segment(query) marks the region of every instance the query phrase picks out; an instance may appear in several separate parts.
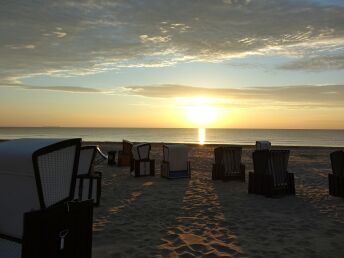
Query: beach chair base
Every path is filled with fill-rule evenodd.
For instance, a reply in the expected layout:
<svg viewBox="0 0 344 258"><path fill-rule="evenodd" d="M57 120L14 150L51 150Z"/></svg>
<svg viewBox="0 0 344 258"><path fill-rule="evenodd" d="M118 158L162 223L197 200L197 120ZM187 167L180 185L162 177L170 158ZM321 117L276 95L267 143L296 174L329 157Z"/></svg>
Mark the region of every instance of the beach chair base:
<svg viewBox="0 0 344 258"><path fill-rule="evenodd" d="M164 177L169 179L186 178L191 178L191 170L190 161L187 162L187 170L175 171L170 171L169 166L169 162L163 161L161 165L161 177Z"/></svg>
<svg viewBox="0 0 344 258"><path fill-rule="evenodd" d="M240 173L229 175L225 175L224 166L220 164L213 164L212 171L212 180L221 180L226 181L239 180L245 182L245 165L241 164L240 167Z"/></svg>
<svg viewBox="0 0 344 258"><path fill-rule="evenodd" d="M280 195L294 195L295 193L294 173L287 173L287 181L285 185L276 186L275 187L273 183L273 179L272 175L262 175L251 172L250 171L249 176L248 193L251 193L264 195L268 197L272 197Z"/></svg>
<svg viewBox="0 0 344 258"><path fill-rule="evenodd" d="M339 176L332 174L328 174L329 186L329 194L333 196L342 197L344 197L344 177Z"/></svg>
<svg viewBox="0 0 344 258"><path fill-rule="evenodd" d="M150 160L150 159L148 160L134 160L134 167L132 172L131 170L131 174L136 177L145 176L155 176L155 160Z"/></svg>
<svg viewBox="0 0 344 258"><path fill-rule="evenodd" d="M24 214L24 227L22 245L22 258L68 258L72 257L77 258L91 258L92 254L92 235L93 213L93 206L91 201L77 202L73 201L44 209L30 212Z"/></svg>
<svg viewBox="0 0 344 258"><path fill-rule="evenodd" d="M100 202L101 194L101 189L102 173L100 172L95 172L91 175L79 175L77 176L76 185L75 199L77 199L81 201L87 200L91 200L92 199L95 206L99 206Z"/></svg>

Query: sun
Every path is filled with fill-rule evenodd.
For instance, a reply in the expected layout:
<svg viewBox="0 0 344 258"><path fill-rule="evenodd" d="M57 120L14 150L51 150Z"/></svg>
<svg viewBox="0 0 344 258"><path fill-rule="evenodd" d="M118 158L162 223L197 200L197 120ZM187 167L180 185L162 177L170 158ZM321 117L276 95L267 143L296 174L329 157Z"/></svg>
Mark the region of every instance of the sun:
<svg viewBox="0 0 344 258"><path fill-rule="evenodd" d="M208 125L216 120L217 116L217 112L215 108L209 106L203 105L205 106L191 106L187 107L187 114L188 120L192 123L197 126L204 126Z"/></svg>

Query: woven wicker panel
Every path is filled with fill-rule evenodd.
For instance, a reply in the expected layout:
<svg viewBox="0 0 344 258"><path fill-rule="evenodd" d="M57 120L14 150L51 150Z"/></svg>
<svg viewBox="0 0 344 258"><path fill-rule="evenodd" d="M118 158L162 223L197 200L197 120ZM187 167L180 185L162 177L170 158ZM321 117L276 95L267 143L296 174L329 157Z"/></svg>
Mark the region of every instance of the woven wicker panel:
<svg viewBox="0 0 344 258"><path fill-rule="evenodd" d="M69 197L72 179L72 175L73 171L75 155L76 151L76 146L70 146L38 157L38 164L42 185L43 196L46 208L48 207L68 197Z"/></svg>

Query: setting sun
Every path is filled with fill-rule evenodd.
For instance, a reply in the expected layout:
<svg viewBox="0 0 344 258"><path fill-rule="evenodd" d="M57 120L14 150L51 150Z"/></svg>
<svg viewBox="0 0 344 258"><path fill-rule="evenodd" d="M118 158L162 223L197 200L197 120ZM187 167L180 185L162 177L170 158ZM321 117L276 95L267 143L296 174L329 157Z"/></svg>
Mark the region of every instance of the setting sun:
<svg viewBox="0 0 344 258"><path fill-rule="evenodd" d="M207 106L189 106L191 107L187 107L187 114L188 118L194 125L203 126L207 125L215 121L217 117L217 111L215 108Z"/></svg>

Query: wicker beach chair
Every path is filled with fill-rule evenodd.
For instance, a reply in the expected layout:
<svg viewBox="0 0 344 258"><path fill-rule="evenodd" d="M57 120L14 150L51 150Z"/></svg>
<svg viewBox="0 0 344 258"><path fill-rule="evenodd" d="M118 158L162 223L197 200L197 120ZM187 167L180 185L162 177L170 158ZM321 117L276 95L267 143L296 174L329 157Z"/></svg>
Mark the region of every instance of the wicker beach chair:
<svg viewBox="0 0 344 258"><path fill-rule="evenodd" d="M122 151L121 149L118 153L118 166L130 166L131 171L133 167L133 162L132 151L133 143L129 141L125 140L123 140L122 143Z"/></svg>
<svg viewBox="0 0 344 258"><path fill-rule="evenodd" d="M171 144L169 145L163 145L163 160L161 166L161 176L172 179L179 178L191 178L191 170L190 163L188 160L188 153L187 146L183 144Z"/></svg>
<svg viewBox="0 0 344 258"><path fill-rule="evenodd" d="M150 155L151 145L148 143L141 143L143 144L139 144L133 145L132 151L133 157L133 161L134 165L131 170L131 175L136 176L134 177L145 176L154 176L155 174L155 160L150 159Z"/></svg>
<svg viewBox="0 0 344 258"><path fill-rule="evenodd" d="M287 171L290 150L257 150L253 152L253 160L254 172L249 172L249 180L248 191L249 193L262 194L268 196L273 196L285 194L295 194L294 174Z"/></svg>
<svg viewBox="0 0 344 258"><path fill-rule="evenodd" d="M344 152L342 151L335 151L330 154L331 163L332 169L332 173L328 173L329 187L329 194L335 196L344 197Z"/></svg>
<svg viewBox="0 0 344 258"><path fill-rule="evenodd" d="M97 156L97 162L101 158L98 153L100 152L98 146L82 146L80 149L80 153L78 170L75 188L75 193L74 198L81 200L88 200L93 199L94 205L99 206L100 202L101 193L101 189L102 173L94 170L94 166Z"/></svg>
<svg viewBox="0 0 344 258"><path fill-rule="evenodd" d="M220 179L225 180L238 180L245 181L245 165L241 163L242 148L240 147L223 146L215 148L214 152L215 158L215 164L213 164L212 173L212 179L215 180Z"/></svg>
<svg viewBox="0 0 344 258"><path fill-rule="evenodd" d="M92 250L89 240L92 235L92 212L79 217L74 211L66 209L65 204L73 200L81 139L19 139L0 143L0 257L4 258L29 257L41 258L46 257L68 257L63 255L64 250L69 254L75 251L74 246L80 246L84 245L87 250ZM25 220L33 212L38 215L61 206L67 215L81 221L89 215L90 224L86 224L80 236L77 223L73 225L64 222L64 218L54 212L45 216L48 222L42 226L42 220ZM68 231L72 237L59 236L61 229ZM35 238L42 227L49 234ZM88 255L84 253L82 257L89 257L92 252ZM55 242L54 246L46 245ZM76 254L72 257L81 257Z"/></svg>

